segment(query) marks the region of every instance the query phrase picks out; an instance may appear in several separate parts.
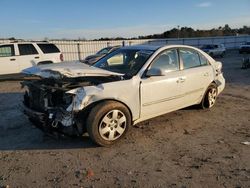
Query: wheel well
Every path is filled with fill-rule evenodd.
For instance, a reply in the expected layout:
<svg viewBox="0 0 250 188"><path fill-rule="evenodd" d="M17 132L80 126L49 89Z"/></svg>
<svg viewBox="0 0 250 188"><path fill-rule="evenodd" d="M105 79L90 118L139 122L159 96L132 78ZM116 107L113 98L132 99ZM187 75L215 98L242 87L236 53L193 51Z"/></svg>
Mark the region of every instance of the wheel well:
<svg viewBox="0 0 250 188"><path fill-rule="evenodd" d="M218 88L218 83L214 80L209 86L212 84L215 84Z"/></svg>
<svg viewBox="0 0 250 188"><path fill-rule="evenodd" d="M131 122L133 122L133 115L131 109L124 103L118 100L112 99L102 99L104 100L97 101L92 103L85 108L79 112L80 118L81 119L85 122L92 108L98 104L109 101L112 102L116 102L121 104L125 106L128 110L130 114L131 118Z"/></svg>
<svg viewBox="0 0 250 188"><path fill-rule="evenodd" d="M36 63L39 65L50 64L54 63L51 61L43 61Z"/></svg>

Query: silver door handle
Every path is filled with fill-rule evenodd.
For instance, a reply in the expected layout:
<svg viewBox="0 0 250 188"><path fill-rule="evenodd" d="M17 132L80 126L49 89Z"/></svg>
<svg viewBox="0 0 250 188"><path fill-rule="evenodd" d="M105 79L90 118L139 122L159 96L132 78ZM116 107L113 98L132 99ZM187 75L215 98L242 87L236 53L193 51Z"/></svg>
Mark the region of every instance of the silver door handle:
<svg viewBox="0 0 250 188"><path fill-rule="evenodd" d="M181 83L185 82L186 78L182 77L180 78L178 78L177 83Z"/></svg>
<svg viewBox="0 0 250 188"><path fill-rule="evenodd" d="M209 74L207 71L205 74L204 72L204 76L207 76L205 77L209 76Z"/></svg>

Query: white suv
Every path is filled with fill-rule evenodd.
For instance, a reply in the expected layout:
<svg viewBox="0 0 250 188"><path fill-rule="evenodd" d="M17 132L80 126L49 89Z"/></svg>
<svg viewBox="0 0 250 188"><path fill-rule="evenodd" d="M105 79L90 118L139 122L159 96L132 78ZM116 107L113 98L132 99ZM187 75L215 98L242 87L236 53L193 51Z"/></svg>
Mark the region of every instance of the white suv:
<svg viewBox="0 0 250 188"><path fill-rule="evenodd" d="M53 44L52 43L44 42L15 42L13 43L6 43L0 44L0 75L12 74L19 73L24 69L33 66L42 64L46 64L55 63L63 61L63 56L59 49Z"/></svg>

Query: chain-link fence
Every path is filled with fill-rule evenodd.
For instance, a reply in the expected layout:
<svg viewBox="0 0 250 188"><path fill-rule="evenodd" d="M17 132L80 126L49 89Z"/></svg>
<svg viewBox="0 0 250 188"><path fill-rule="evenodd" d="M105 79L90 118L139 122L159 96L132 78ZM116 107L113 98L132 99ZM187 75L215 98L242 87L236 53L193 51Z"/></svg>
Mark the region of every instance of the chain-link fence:
<svg viewBox="0 0 250 188"><path fill-rule="evenodd" d="M64 55L64 59L67 61L76 60L81 60L90 55L94 54L101 49L110 46L116 46L139 45L156 45L158 46L172 44L180 44L189 45L197 47L200 47L205 44L224 44L227 49L234 49L239 47L243 43L250 40L250 35L245 35L243 36L237 36L215 37L193 38L182 38L160 39L137 40L120 40L98 41L85 41L53 40L49 40L49 42L54 43L61 51ZM0 44L1 43L11 42L8 40L0 40Z"/></svg>

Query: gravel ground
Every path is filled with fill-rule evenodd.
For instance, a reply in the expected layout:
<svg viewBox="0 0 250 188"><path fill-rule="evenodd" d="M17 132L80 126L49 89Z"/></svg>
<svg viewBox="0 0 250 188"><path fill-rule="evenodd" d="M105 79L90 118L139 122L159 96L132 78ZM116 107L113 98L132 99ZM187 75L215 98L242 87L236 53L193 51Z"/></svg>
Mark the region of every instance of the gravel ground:
<svg viewBox="0 0 250 188"><path fill-rule="evenodd" d="M242 57L235 52L228 52L225 58L220 59L223 63L225 77L227 81L225 90L219 97L216 105L213 109L204 111L194 108L183 109L139 124L131 128L125 139L110 148L98 147L92 143L88 137L55 139L48 137L32 126L27 119L20 111L19 107L22 97L22 91L18 82L0 82L0 187L179 187L214 187L250 187L250 145L245 145L241 142L250 141L250 70L240 70Z"/></svg>

